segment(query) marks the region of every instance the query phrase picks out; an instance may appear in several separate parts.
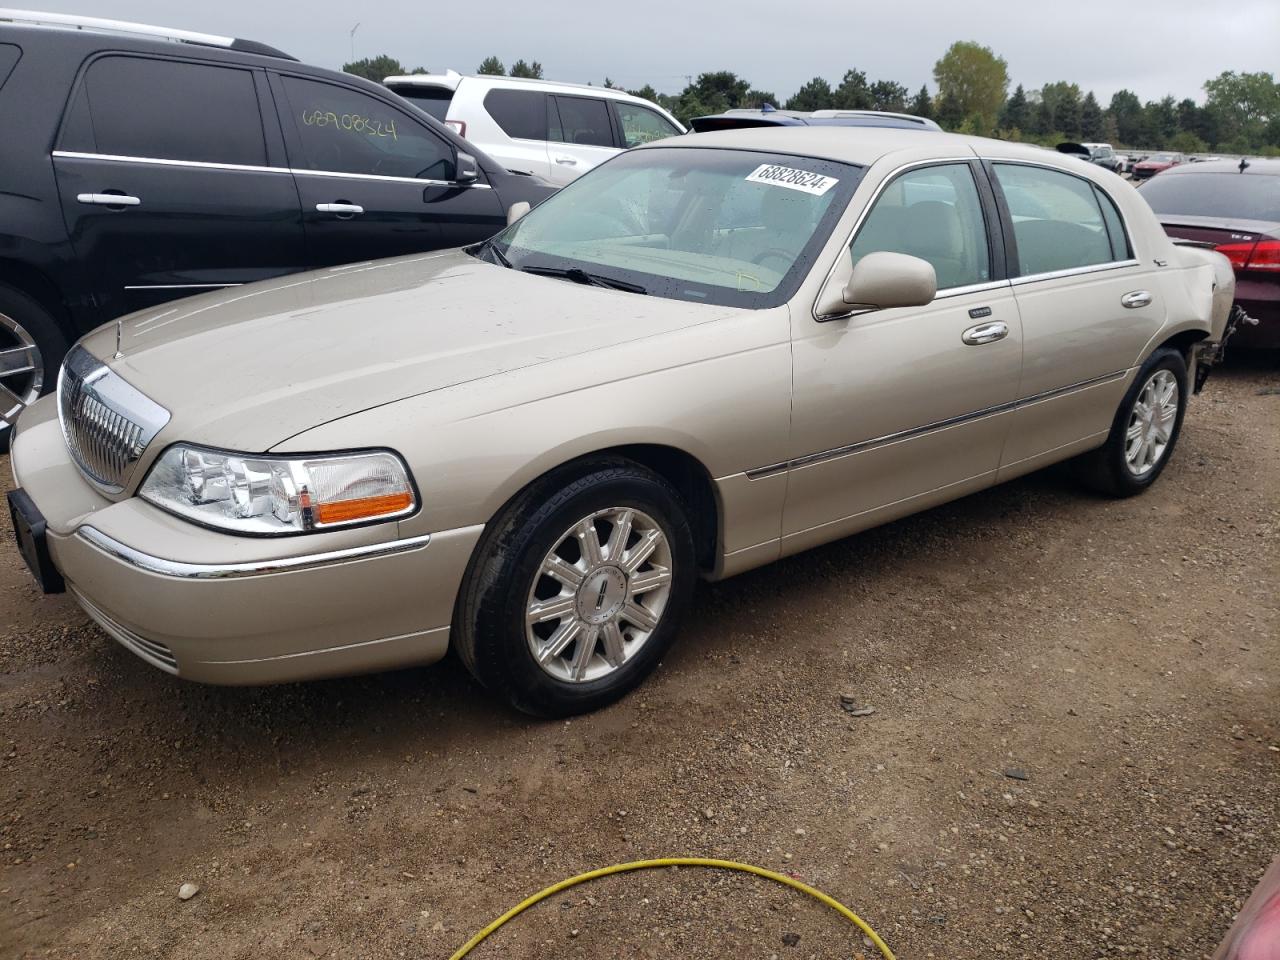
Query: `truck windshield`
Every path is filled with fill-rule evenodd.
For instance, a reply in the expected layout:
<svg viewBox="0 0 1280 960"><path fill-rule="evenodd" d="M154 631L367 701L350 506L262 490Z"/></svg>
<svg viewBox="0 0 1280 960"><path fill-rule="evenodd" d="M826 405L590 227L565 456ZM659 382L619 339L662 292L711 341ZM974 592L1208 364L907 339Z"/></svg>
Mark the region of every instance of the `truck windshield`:
<svg viewBox="0 0 1280 960"><path fill-rule="evenodd" d="M494 238L491 245L512 268L558 275L571 271L667 298L756 308L774 306L790 298L807 272L863 174L859 166L807 157L715 148L648 148L624 153L583 176Z"/></svg>

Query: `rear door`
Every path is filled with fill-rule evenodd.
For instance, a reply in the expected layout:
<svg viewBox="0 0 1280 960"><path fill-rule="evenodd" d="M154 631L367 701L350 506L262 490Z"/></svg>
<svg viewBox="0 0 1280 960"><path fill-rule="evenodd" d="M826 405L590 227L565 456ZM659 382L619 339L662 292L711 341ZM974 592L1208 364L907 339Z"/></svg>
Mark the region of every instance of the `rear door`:
<svg viewBox="0 0 1280 960"><path fill-rule="evenodd" d="M474 182L458 182L458 156L453 144L421 118L385 99L334 81L280 73L273 77L306 230L307 260L315 267L368 260L461 245L490 236L506 222L500 201L480 169Z"/></svg>
<svg viewBox="0 0 1280 960"><path fill-rule="evenodd" d="M485 94L482 104L485 112L498 129L492 137L484 136L483 123L472 121L467 130L479 147L509 170L527 172L552 180L548 122L549 98L543 91L495 88Z"/></svg>
<svg viewBox="0 0 1280 960"><path fill-rule="evenodd" d="M605 100L591 97L552 95L551 99L549 146L551 160L549 178L558 185L564 185L616 154L619 149L608 104Z"/></svg>
<svg viewBox="0 0 1280 960"><path fill-rule="evenodd" d="M76 254L85 264L104 316L114 316L180 296L286 274L306 266L298 195L285 161L279 131L261 70L232 65L110 53L88 61L78 80L52 156L64 216Z"/></svg>

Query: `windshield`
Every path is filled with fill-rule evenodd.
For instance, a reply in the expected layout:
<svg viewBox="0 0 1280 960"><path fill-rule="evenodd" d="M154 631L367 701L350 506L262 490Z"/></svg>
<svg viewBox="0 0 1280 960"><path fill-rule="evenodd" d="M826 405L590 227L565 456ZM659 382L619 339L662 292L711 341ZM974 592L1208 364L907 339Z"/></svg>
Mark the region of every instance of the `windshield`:
<svg viewBox="0 0 1280 960"><path fill-rule="evenodd" d="M1280 176L1205 172L1154 177L1139 191L1158 215L1180 215L1249 220L1280 221Z"/></svg>
<svg viewBox="0 0 1280 960"><path fill-rule="evenodd" d="M795 292L863 174L861 167L813 158L714 148L648 148L624 153L583 176L494 238L491 245L513 268L534 271L573 271L580 282L584 275L666 298L757 308L780 305Z"/></svg>

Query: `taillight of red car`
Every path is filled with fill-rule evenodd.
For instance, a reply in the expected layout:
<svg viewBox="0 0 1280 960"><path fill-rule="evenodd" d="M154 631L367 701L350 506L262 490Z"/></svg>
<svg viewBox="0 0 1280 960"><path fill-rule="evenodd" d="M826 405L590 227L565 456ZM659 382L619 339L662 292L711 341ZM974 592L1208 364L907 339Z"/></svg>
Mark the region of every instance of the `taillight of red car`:
<svg viewBox="0 0 1280 960"><path fill-rule="evenodd" d="M1270 239L1266 240L1225 244L1217 246L1217 251L1225 255L1236 270L1280 272L1280 240Z"/></svg>

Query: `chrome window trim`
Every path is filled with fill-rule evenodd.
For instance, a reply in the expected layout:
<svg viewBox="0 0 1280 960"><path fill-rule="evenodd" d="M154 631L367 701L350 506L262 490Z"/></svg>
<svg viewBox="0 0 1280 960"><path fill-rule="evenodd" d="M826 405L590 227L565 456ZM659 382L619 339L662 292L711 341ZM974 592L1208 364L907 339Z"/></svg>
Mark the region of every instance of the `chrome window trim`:
<svg viewBox="0 0 1280 960"><path fill-rule="evenodd" d="M1022 286L1030 283L1116 270L1141 265L1140 261L1136 259L1128 259L1123 261L1109 261L1105 263L1045 272L1013 278L1009 282L1014 286Z"/></svg>
<svg viewBox="0 0 1280 960"><path fill-rule="evenodd" d="M815 309L840 262L840 258L849 251L859 231L885 189L903 173L913 168L961 163L968 165L981 158L974 154L964 157L941 157L908 162L890 170L883 178L861 211L821 284L810 308L810 313L815 322L821 323L844 318L847 314L820 318ZM964 288L956 287L939 291L935 299L955 295ZM1006 284L1008 280L991 281L992 288ZM991 227L986 222L984 213L984 223L989 237ZM986 283L966 286L986 288ZM975 191L978 186L975 179Z"/></svg>
<svg viewBox="0 0 1280 960"><path fill-rule="evenodd" d="M290 167L279 167L233 164L203 161L179 160L58 150L54 150L51 155L56 158L93 160L243 172L286 174L297 176L307 175L334 178L372 181L377 182L400 182L431 186L444 186L463 189L493 189L488 183L461 183L449 181L305 169Z"/></svg>
<svg viewBox="0 0 1280 960"><path fill-rule="evenodd" d="M216 283L166 284L151 284L127 285L122 289L129 290L168 290L191 289L218 289L236 287L243 284L238 283Z"/></svg>
<svg viewBox="0 0 1280 960"><path fill-rule="evenodd" d="M1127 369L1098 376L1008 402L987 407L958 416L817 452L803 455L787 461L767 465L745 471L748 480L756 480L787 470L809 466L873 448L916 437L961 424L1012 411L1068 393L1121 379L1129 373Z"/></svg>
<svg viewBox="0 0 1280 960"><path fill-rule="evenodd" d="M286 573L407 553L426 548L431 538L429 534L381 543L313 554L256 561L211 564L176 561L154 556L126 545L93 527L86 525L76 530L77 537L104 553L131 566L146 572L175 578L200 580L241 578Z"/></svg>

